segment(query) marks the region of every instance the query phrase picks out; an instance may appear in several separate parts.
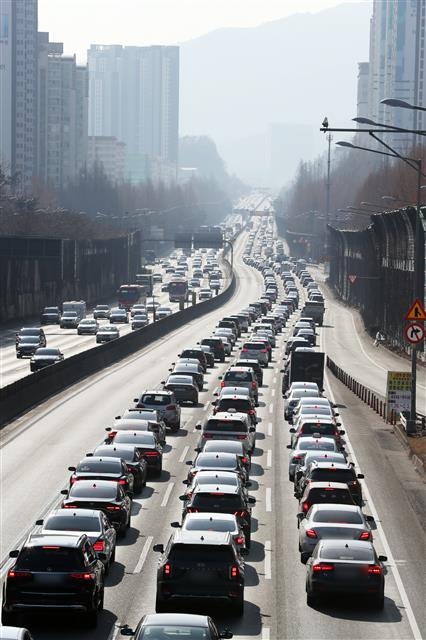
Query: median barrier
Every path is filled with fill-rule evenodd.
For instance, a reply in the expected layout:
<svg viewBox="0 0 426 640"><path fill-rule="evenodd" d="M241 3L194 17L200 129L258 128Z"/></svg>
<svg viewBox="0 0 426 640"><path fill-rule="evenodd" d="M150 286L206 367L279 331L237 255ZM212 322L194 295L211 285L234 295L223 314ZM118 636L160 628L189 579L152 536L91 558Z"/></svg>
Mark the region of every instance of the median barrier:
<svg viewBox="0 0 426 640"><path fill-rule="evenodd" d="M159 339L176 329L195 319L204 315L228 302L235 293L236 285L236 280L234 272L227 289L215 297L197 304L133 332L111 342L85 350L52 366L33 373L12 383L0 389L0 426L4 425L25 411L59 392L110 365L120 361Z"/></svg>

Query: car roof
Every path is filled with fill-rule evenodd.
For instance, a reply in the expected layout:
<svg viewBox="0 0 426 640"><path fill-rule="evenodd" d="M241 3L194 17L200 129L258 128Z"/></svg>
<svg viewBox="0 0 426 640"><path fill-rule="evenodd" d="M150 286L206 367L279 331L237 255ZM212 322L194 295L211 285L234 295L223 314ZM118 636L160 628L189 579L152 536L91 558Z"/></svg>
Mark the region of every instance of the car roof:
<svg viewBox="0 0 426 640"><path fill-rule="evenodd" d="M181 625L197 627L208 627L208 616L183 613L166 613L164 614L147 614L143 619L143 625L155 625L162 626L169 625L176 626Z"/></svg>
<svg viewBox="0 0 426 640"><path fill-rule="evenodd" d="M342 490L349 491L349 487L346 483L336 482L317 482L313 481L315 482L310 482L310 483L307 487L308 492L314 489L323 489L327 488L338 489Z"/></svg>
<svg viewBox="0 0 426 640"><path fill-rule="evenodd" d="M230 532L204 531L194 531L178 529L174 535L173 544L187 544L216 545L230 545L232 538Z"/></svg>
<svg viewBox="0 0 426 640"><path fill-rule="evenodd" d="M75 517L89 517L99 519L100 515L100 511L96 509L91 509L79 508L74 510L68 509L62 509L58 508L51 511L44 519L44 526L46 522L49 517L60 517L58 518L74 516Z"/></svg>
<svg viewBox="0 0 426 640"><path fill-rule="evenodd" d="M231 522L235 522L236 518L234 514L223 513L209 512L203 512L201 513L190 513L185 516L185 521L190 520L200 520L211 519L213 522L215 519L222 520L226 520ZM209 486L208 484L203 486Z"/></svg>
<svg viewBox="0 0 426 640"><path fill-rule="evenodd" d="M217 412L216 414L209 416L208 420L226 421L227 420L236 420L247 421L247 414L240 412Z"/></svg>
<svg viewBox="0 0 426 640"><path fill-rule="evenodd" d="M342 504L332 504L332 505L325 503L314 504L311 508L312 513L318 511L327 511L331 509L335 509L341 511L362 513L362 509L358 505Z"/></svg>
<svg viewBox="0 0 426 640"><path fill-rule="evenodd" d="M195 462L195 466L199 466L203 464L204 460L208 461L209 459L232 463L236 462L237 458L236 454L231 452L200 452Z"/></svg>
<svg viewBox="0 0 426 640"><path fill-rule="evenodd" d="M217 483L197 485L194 489L193 495L202 493L211 494L223 493L236 495L240 493L241 488L236 485L232 485L222 484L219 482Z"/></svg>
<svg viewBox="0 0 426 640"><path fill-rule="evenodd" d="M335 468L337 470L346 470L348 469L353 470L353 466L348 463L337 462L319 461L316 460L311 462L311 465L317 467L315 468L324 469L328 469L331 467Z"/></svg>

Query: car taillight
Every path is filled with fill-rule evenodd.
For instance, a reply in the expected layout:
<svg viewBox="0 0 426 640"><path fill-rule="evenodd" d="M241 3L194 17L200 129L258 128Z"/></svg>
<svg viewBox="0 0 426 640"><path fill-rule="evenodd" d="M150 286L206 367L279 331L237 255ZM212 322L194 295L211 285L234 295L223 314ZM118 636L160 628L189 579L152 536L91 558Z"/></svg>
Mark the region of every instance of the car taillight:
<svg viewBox="0 0 426 640"><path fill-rule="evenodd" d="M309 510L309 503L306 501L305 501L302 506L303 511L306 512Z"/></svg>
<svg viewBox="0 0 426 640"><path fill-rule="evenodd" d="M368 566L367 573L370 574L377 575L381 575L382 571L380 565L372 565Z"/></svg>
<svg viewBox="0 0 426 640"><path fill-rule="evenodd" d="M99 552L100 551L104 551L105 547L105 541L101 540L97 540L93 545L94 550Z"/></svg>
<svg viewBox="0 0 426 640"><path fill-rule="evenodd" d="M120 506L116 505L109 505L105 508L109 511L118 511L122 508Z"/></svg>
<svg viewBox="0 0 426 640"><path fill-rule="evenodd" d="M334 570L334 565L325 563L318 563L320 564L313 565L312 568L314 572L330 572Z"/></svg>
<svg viewBox="0 0 426 640"><path fill-rule="evenodd" d="M359 536L359 540L369 540L371 535L369 531L363 531Z"/></svg>
<svg viewBox="0 0 426 640"><path fill-rule="evenodd" d="M317 535L314 529L309 529L307 530L306 531L306 535L310 538L317 538Z"/></svg>
<svg viewBox="0 0 426 640"><path fill-rule="evenodd" d="M198 513L198 509L197 509L190 507L188 508L187 509L187 513Z"/></svg>
<svg viewBox="0 0 426 640"><path fill-rule="evenodd" d="M77 480L77 478L73 475L72 477L71 475L70 482L72 484L74 484Z"/></svg>
<svg viewBox="0 0 426 640"><path fill-rule="evenodd" d="M225 382L222 380L220 383L220 387L223 388L225 386Z"/></svg>
<svg viewBox="0 0 426 640"><path fill-rule="evenodd" d="M260 352L261 353L266 353L267 351L266 347L265 349L261 349Z"/></svg>
<svg viewBox="0 0 426 640"><path fill-rule="evenodd" d="M347 483L349 484L347 485L352 486L357 486L358 483L357 480L354 480Z"/></svg>
<svg viewBox="0 0 426 640"><path fill-rule="evenodd" d="M109 432L107 438L109 439L107 440L112 440L115 436L118 433L114 431L110 431L112 432Z"/></svg>
<svg viewBox="0 0 426 640"><path fill-rule="evenodd" d="M63 508L70 509L76 509L77 507L77 505L70 504L67 504L63 505Z"/></svg>
<svg viewBox="0 0 426 640"><path fill-rule="evenodd" d="M248 464L249 461L248 458L244 456L244 457L241 458L242 465L243 464Z"/></svg>
<svg viewBox="0 0 426 640"><path fill-rule="evenodd" d="M236 536L234 539L236 544L241 545L244 543L244 538L241 536Z"/></svg>
<svg viewBox="0 0 426 640"><path fill-rule="evenodd" d="M238 511L234 512L234 515L238 517L245 517L247 514L248 513L244 510L240 510L242 511Z"/></svg>
<svg viewBox="0 0 426 640"><path fill-rule="evenodd" d="M257 385L258 384L254 381L251 382L251 387L252 389L256 389Z"/></svg>
<svg viewBox="0 0 426 640"><path fill-rule="evenodd" d="M241 353L248 352L248 349L243 348L242 350L241 348Z"/></svg>
<svg viewBox="0 0 426 640"><path fill-rule="evenodd" d="M124 479L120 479L119 481L118 479L118 484L123 486L124 485L128 484L126 483L128 482Z"/></svg>
<svg viewBox="0 0 426 640"><path fill-rule="evenodd" d="M144 457L156 457L160 454L156 451L150 451L148 452L143 453Z"/></svg>
<svg viewBox="0 0 426 640"><path fill-rule="evenodd" d="M171 574L171 565L170 563L166 563L163 567L163 575L166 576L170 576Z"/></svg>
<svg viewBox="0 0 426 640"><path fill-rule="evenodd" d="M174 410L176 409L176 405L172 404L170 405L168 405L164 408L167 410Z"/></svg>
<svg viewBox="0 0 426 640"><path fill-rule="evenodd" d="M10 568L7 574L7 577L11 579L25 578L29 577L33 574L32 573L27 571L22 571L11 569Z"/></svg>
<svg viewBox="0 0 426 640"><path fill-rule="evenodd" d="M250 409L248 412L249 415L253 415L255 414L255 410L254 409Z"/></svg>
<svg viewBox="0 0 426 640"><path fill-rule="evenodd" d="M70 573L70 577L73 579L80 580L93 580L94 578L94 574L90 573L80 573L76 572L74 573Z"/></svg>
<svg viewBox="0 0 426 640"><path fill-rule="evenodd" d="M294 457L293 455L292 461L295 462L293 461L303 460L303 456L299 455L295 455Z"/></svg>
<svg viewBox="0 0 426 640"><path fill-rule="evenodd" d="M243 440L247 439L247 434L241 434L237 436L238 441L239 440Z"/></svg>
<svg viewBox="0 0 426 640"><path fill-rule="evenodd" d="M233 579L237 578L239 574L239 570L237 566L236 565L232 565L230 568L230 578Z"/></svg>

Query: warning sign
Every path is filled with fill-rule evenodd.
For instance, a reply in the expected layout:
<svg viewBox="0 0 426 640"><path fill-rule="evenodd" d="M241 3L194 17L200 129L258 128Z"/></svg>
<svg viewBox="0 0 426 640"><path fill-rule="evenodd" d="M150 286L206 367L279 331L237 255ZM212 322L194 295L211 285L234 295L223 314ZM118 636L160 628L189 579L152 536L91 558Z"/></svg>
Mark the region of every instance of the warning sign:
<svg viewBox="0 0 426 640"><path fill-rule="evenodd" d="M426 320L426 312L424 308L422 303L419 298L416 298L410 307L405 317L406 320L414 320L421 321Z"/></svg>
<svg viewBox="0 0 426 640"><path fill-rule="evenodd" d="M388 408L388 412L393 411L398 412L410 410L411 402L411 372L400 372L388 371L387 376L387 391L386 395Z"/></svg>
<svg viewBox="0 0 426 640"><path fill-rule="evenodd" d="M357 275L348 275L348 277L349 281L353 284L356 280L357 279Z"/></svg>

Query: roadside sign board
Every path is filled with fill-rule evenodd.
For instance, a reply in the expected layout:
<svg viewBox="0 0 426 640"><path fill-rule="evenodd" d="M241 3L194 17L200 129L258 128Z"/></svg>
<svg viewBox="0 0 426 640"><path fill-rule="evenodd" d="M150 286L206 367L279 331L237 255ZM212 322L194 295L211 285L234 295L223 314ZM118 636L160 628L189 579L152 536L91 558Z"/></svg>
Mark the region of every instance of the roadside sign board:
<svg viewBox="0 0 426 640"><path fill-rule="evenodd" d="M387 371L387 386L386 395L388 411L388 415L392 411L398 412L410 410L411 402L411 372L403 372Z"/></svg>
<svg viewBox="0 0 426 640"><path fill-rule="evenodd" d="M407 341L414 345L419 343L423 341L425 337L425 330L422 324L414 322L407 324L404 328L404 336Z"/></svg>
<svg viewBox="0 0 426 640"><path fill-rule="evenodd" d="M422 303L420 299L416 298L410 307L405 317L406 320L418 321L422 321L426 320L426 312Z"/></svg>

